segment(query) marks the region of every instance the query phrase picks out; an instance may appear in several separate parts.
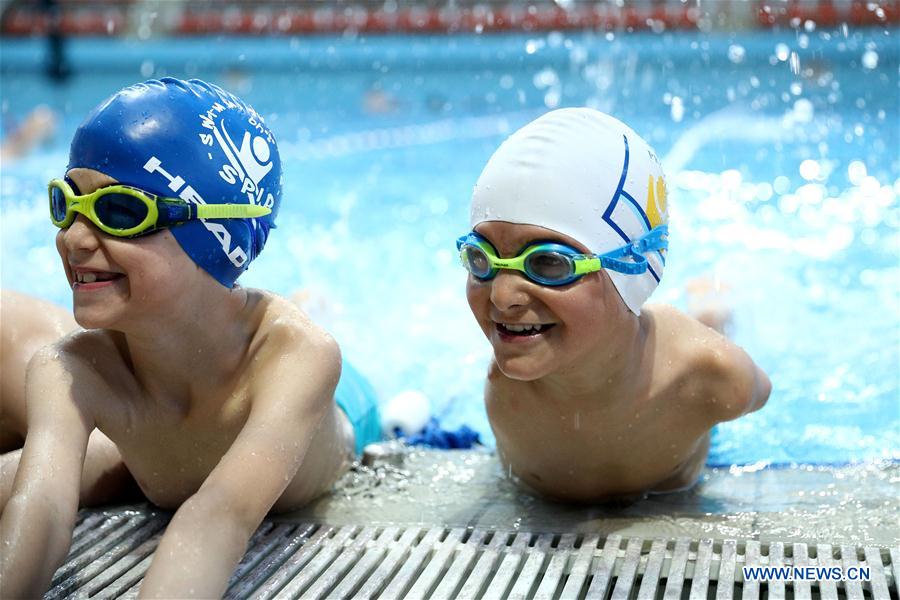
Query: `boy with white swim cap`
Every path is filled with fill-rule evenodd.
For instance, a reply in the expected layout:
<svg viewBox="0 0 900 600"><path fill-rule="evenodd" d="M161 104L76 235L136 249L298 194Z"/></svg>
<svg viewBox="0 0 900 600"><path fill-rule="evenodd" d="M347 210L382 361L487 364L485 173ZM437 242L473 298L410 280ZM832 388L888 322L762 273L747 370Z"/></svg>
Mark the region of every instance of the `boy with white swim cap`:
<svg viewBox="0 0 900 600"><path fill-rule="evenodd" d="M711 427L762 407L770 393L770 381L745 352L711 329L668 306L643 306L663 276L668 246L667 194L662 170L652 149L632 130L614 118L589 108L550 111L510 136L491 157L474 188L471 209L471 232L457 241L461 259L468 271L467 296L471 309L494 350L485 392L486 407L501 461L528 486L559 500L587 502L654 491L671 491L693 484L705 463Z"/></svg>
<svg viewBox="0 0 900 600"><path fill-rule="evenodd" d="M381 433L373 399L340 404L341 357L336 342L290 302L268 292L240 287L235 281L263 251L281 200L281 166L274 137L258 114L237 97L203 81L165 78L125 88L97 107L75 133L65 177L49 183L50 220L59 228L55 241L73 294L74 319L84 328L37 352L29 364L25 389L28 431L11 495L0 521L0 577L4 597L34 597L46 592L55 571L68 552L79 499L82 465L92 450L88 439L95 427L116 445L118 466L125 467L148 500L161 507L176 510L142 582L141 595L160 597L221 597L251 535L269 511L293 510L330 488L366 435Z"/></svg>

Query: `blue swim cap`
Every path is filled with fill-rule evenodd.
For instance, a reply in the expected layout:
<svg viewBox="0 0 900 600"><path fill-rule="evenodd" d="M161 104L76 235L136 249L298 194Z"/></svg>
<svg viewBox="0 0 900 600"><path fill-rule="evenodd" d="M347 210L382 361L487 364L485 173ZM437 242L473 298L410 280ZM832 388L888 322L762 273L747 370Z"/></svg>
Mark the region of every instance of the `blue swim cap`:
<svg viewBox="0 0 900 600"><path fill-rule="evenodd" d="M264 247L270 228L274 227L281 197L281 165L274 137L255 110L233 95L214 85L198 80L182 81L171 77L133 85L120 91L94 109L76 132L71 145L68 169L87 168L101 172L123 183L166 197L179 197L188 202L213 204L230 203L251 203L271 208L272 212L264 217L253 219L227 219L194 221L172 227L171 232L191 259L220 283L230 288Z"/></svg>

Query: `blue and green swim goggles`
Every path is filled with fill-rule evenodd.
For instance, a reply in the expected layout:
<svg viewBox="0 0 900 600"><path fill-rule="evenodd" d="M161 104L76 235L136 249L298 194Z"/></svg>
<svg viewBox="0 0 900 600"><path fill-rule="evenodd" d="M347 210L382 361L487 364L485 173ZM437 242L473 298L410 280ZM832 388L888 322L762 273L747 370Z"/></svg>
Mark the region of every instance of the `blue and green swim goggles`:
<svg viewBox="0 0 900 600"><path fill-rule="evenodd" d="M649 264L643 253L651 251L663 251L668 249L668 225L659 225L640 238L612 251L597 255L583 253L567 245L556 242L532 242L522 249L517 256L509 258L498 258L495 248L483 237L474 231L459 238L457 244L462 265L479 281L492 280L502 268L522 271L529 280L544 286L562 286L572 283L584 275L604 269L629 274L640 274L646 272Z"/></svg>
<svg viewBox="0 0 900 600"><path fill-rule="evenodd" d="M189 221L201 219L247 219L265 216L271 212L270 208L249 204L193 204L178 198L165 198L128 185L116 184L101 188L90 194L80 195L73 183L62 179L53 179L48 186L49 203L51 220L58 228L68 228L74 221L77 213L84 215L103 232L116 237L133 238Z"/></svg>

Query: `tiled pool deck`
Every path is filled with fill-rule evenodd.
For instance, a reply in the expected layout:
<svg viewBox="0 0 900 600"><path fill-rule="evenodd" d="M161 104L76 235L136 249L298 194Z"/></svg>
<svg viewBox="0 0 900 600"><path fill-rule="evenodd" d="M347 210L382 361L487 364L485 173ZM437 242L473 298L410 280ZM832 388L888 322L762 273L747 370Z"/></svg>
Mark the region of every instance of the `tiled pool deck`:
<svg viewBox="0 0 900 600"><path fill-rule="evenodd" d="M340 481L335 494L324 497L303 510L275 519L325 522L333 524L469 527L530 531L581 532L647 537L732 538L768 541L845 544L891 547L900 546L900 464L884 462L838 467L753 468L707 469L698 485L689 491L657 495L617 506L567 506L544 501L519 489L505 474L493 453L486 451L453 451L409 450L398 466L382 460L374 463L374 468L358 467Z"/></svg>

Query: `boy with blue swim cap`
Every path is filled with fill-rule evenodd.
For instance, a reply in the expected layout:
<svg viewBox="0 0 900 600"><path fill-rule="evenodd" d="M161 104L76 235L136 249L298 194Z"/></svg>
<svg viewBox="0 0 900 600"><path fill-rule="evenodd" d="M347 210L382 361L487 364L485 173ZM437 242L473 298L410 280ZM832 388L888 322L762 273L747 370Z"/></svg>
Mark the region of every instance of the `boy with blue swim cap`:
<svg viewBox="0 0 900 600"><path fill-rule="evenodd" d="M256 112L236 97L208 83L167 78L127 87L96 108L74 135L66 176L49 183L50 218L59 229L56 241L72 291L75 320L84 328L39 351L29 363L27 377L28 431L13 489L0 521L0 577L5 597L31 596L43 593L68 550L77 509L83 462L92 458L89 438L95 427L116 445L118 466L124 466L149 501L175 511L142 584L142 595L220 597L252 534L269 510L294 510L328 489L348 464L355 448L380 427L372 398L339 411L334 399L341 370L340 352L333 339L290 302L268 292L240 287L235 281L261 253L275 221L281 198L281 166L274 137Z"/></svg>
<svg viewBox="0 0 900 600"><path fill-rule="evenodd" d="M281 193L281 165L274 138L258 114L241 100L217 87L198 80L188 82L168 78L138 84L123 90L98 107L78 129L71 144L69 169L90 169L104 174L120 183L165 197L182 200L190 206L204 207L210 204L228 204L236 208L257 207L254 217L207 220L187 220L169 230L187 255L219 283L229 288L263 249L278 212ZM60 201L59 212L65 216L65 208ZM64 190L66 181L55 188Z"/></svg>
<svg viewBox="0 0 900 600"><path fill-rule="evenodd" d="M584 503L654 491L670 491L693 485L705 464L711 427L762 407L770 392L769 380L744 351L708 327L668 306L643 306L662 278L668 251L668 207L664 175L654 152L635 132L613 117L585 107L549 112L511 135L490 158L474 189L471 207L471 232L457 240L461 261L468 271L467 296L471 310L494 349L484 400L501 460L524 484L552 498Z"/></svg>

